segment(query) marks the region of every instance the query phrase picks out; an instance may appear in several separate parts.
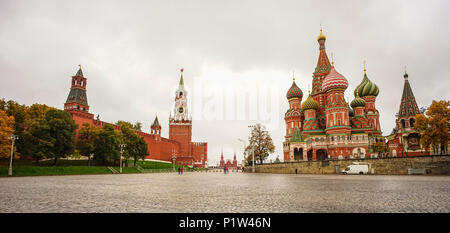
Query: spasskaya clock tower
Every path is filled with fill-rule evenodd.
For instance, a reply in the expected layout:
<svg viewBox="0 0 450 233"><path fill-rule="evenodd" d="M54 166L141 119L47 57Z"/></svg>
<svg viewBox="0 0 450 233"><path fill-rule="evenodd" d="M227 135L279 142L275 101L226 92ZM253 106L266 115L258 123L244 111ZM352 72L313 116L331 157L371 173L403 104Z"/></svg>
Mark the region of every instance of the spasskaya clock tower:
<svg viewBox="0 0 450 233"><path fill-rule="evenodd" d="M169 139L177 141L180 143L180 151L177 151L177 157L188 157L192 156L191 146L192 130L192 120L189 114L187 102L187 92L184 87L183 73L184 69L181 69L181 75L180 79L179 86L175 93L175 102L173 112L170 116L169 121Z"/></svg>

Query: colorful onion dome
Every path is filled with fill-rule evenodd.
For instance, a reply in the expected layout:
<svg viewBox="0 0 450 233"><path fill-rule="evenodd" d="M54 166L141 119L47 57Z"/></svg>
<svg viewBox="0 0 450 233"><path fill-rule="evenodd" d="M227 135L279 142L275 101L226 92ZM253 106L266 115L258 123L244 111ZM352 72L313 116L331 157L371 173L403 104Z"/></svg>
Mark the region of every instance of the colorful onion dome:
<svg viewBox="0 0 450 233"><path fill-rule="evenodd" d="M315 110L319 108L319 106L318 102L313 99L310 94L309 94L308 98L303 102L301 107L303 111L310 110L308 109L313 109Z"/></svg>
<svg viewBox="0 0 450 233"><path fill-rule="evenodd" d="M352 104L350 104L352 108L361 107L365 107L366 103L366 101L357 95L353 101L350 103Z"/></svg>
<svg viewBox="0 0 450 233"><path fill-rule="evenodd" d="M322 83L322 90L326 92L329 90L334 89L347 89L348 85L348 82L346 78L335 70L334 65L332 65L330 73L326 76Z"/></svg>
<svg viewBox="0 0 450 233"><path fill-rule="evenodd" d="M320 34L317 39L318 41L322 40L326 40L326 36L322 33L322 28L320 31Z"/></svg>
<svg viewBox="0 0 450 233"><path fill-rule="evenodd" d="M300 88L296 85L295 80L294 80L292 85L290 89L288 91L286 95L287 99L300 98L300 100L303 96L303 94Z"/></svg>
<svg viewBox="0 0 450 233"><path fill-rule="evenodd" d="M372 96L376 96L379 94L379 90L378 86L370 81L367 75L366 71L364 71L364 77L362 81L356 88L354 92L355 97L357 94L359 97Z"/></svg>

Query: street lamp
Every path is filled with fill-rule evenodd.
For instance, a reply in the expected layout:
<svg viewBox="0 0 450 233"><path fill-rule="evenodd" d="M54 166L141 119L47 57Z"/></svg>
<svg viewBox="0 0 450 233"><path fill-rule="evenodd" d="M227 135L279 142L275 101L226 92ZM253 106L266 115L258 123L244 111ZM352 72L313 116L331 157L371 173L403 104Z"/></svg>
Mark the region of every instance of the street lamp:
<svg viewBox="0 0 450 233"><path fill-rule="evenodd" d="M121 144L119 145L120 149L120 173L122 173L122 158L124 146L125 148L126 146L125 144Z"/></svg>
<svg viewBox="0 0 450 233"><path fill-rule="evenodd" d="M175 163L176 157L175 152L176 151L172 150L172 154L173 154L172 158L173 164L173 170L175 173Z"/></svg>
<svg viewBox="0 0 450 233"><path fill-rule="evenodd" d="M11 152L10 165L8 171L8 175L11 176L12 176L12 167L13 155L14 141L20 138L18 137L20 136L16 135L13 134L9 136L9 139L13 140L12 141Z"/></svg>

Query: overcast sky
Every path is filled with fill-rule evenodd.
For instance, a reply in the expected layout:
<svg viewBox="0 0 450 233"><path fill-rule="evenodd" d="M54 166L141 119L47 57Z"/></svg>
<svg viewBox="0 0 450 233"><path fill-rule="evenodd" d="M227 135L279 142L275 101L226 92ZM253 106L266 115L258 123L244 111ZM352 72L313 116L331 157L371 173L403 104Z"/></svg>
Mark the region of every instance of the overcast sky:
<svg viewBox="0 0 450 233"><path fill-rule="evenodd" d="M248 125L260 122L268 126L277 150L269 159L282 158L282 143L285 134L284 113L289 108L285 95L292 83L293 70L298 85L306 96L312 84L312 76L318 57L318 36L321 23L327 39L326 44L328 56L333 52L337 71L350 80L346 96L351 102L354 88L361 82L363 75L363 60L367 61L368 77L381 88L376 103L384 136L389 134L394 126L395 114L398 110L404 82L403 75L405 65L419 107L428 106L432 100L449 100L450 46L449 40L450 4L449 0L411 1L316 1L166 1L44 1L0 0L0 98L11 99L27 105L39 103L62 109L70 88L71 79L80 64L87 79L87 93L91 113L100 114L100 119L109 122L121 120L142 122L146 133L157 114L162 127L163 136L168 136L168 118L173 106L174 92L179 82L180 68L184 67L184 79L190 102L189 110L193 118L193 141L208 141L208 163L217 164L222 148L226 159L232 159L234 150L241 160L243 144L237 138L247 139L249 134Z"/></svg>

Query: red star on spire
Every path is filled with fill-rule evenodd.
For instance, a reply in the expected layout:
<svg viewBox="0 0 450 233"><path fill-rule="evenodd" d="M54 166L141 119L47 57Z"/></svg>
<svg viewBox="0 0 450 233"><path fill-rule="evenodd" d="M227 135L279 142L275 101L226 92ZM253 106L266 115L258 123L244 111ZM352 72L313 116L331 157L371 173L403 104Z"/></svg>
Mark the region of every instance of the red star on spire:
<svg viewBox="0 0 450 233"><path fill-rule="evenodd" d="M182 72L185 70L182 68L179 70Z"/></svg>

